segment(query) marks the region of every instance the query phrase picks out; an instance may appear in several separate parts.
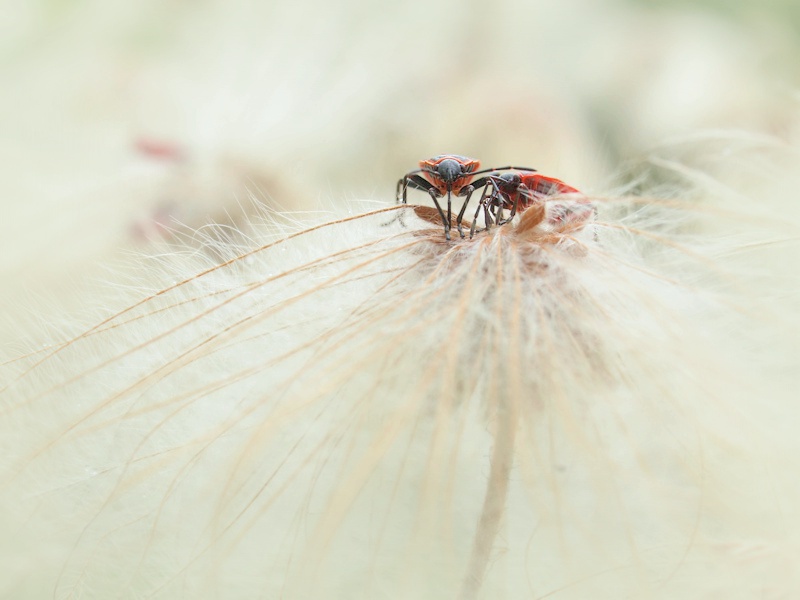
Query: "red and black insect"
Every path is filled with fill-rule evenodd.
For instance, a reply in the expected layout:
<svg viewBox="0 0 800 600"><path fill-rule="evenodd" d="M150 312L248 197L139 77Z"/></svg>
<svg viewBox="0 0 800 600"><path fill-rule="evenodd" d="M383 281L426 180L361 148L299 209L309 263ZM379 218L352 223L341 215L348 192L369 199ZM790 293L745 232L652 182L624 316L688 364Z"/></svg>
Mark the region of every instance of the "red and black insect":
<svg viewBox="0 0 800 600"><path fill-rule="evenodd" d="M547 197L571 194L578 194L582 195L580 191L558 179L535 173L527 172L519 173L511 171L504 173L493 173L486 177L486 184L473 220L470 237L474 236L476 219L482 207L484 210L487 230L493 220L498 226L509 222L513 219L517 212L521 212ZM509 218L503 218L503 209L511 210Z"/></svg>
<svg viewBox="0 0 800 600"><path fill-rule="evenodd" d="M404 175L397 183L397 202L407 203L407 191L409 187L428 192L432 199L443 222L446 239L450 241L450 232L452 219L451 196L467 196L457 217L456 223L460 236L464 237L462 226L463 216L474 190L490 183L490 176L473 179L476 175L492 172L493 176L498 172L512 169L532 174L536 169L508 166L504 167L478 170L480 165L479 160L459 155L443 154L419 162L420 168ZM447 215L442 209L437 199L447 195Z"/></svg>

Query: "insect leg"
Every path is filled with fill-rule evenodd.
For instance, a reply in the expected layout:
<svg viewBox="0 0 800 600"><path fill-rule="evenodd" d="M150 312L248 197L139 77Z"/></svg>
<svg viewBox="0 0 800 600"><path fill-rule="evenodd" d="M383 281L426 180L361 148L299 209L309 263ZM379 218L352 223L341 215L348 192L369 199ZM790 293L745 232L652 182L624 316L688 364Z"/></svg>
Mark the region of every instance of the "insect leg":
<svg viewBox="0 0 800 600"><path fill-rule="evenodd" d="M471 184L462 189L462 193L466 191L466 198L458 215L456 222L459 233L462 239L465 237L463 231L462 226L463 216L471 197L475 190L475 187Z"/></svg>
<svg viewBox="0 0 800 600"><path fill-rule="evenodd" d="M396 192L396 204L407 204L407 191L409 187L424 191L428 191L433 188L432 184L421 176L416 174L421 171L412 171L403 176L397 183ZM398 212L397 219L404 228L403 216L402 212Z"/></svg>
<svg viewBox="0 0 800 600"><path fill-rule="evenodd" d="M448 240L450 239L449 235L449 231L451 227L452 222L451 199L451 191L448 187L447 198L447 221L445 225L446 236Z"/></svg>
<svg viewBox="0 0 800 600"><path fill-rule="evenodd" d="M431 184L424 178L416 174L421 172L421 170L416 170L407 173L398 181L396 191L396 197L397 203L407 204L407 189L409 185L413 188L427 191Z"/></svg>
<svg viewBox="0 0 800 600"><path fill-rule="evenodd" d="M403 178L399 180L397 184L396 197L396 204L401 204L399 203L406 204L407 200L408 176L404 176Z"/></svg>
<svg viewBox="0 0 800 600"><path fill-rule="evenodd" d="M528 189L522 184L517 187L517 191L513 195L513 201L510 194L506 194L501 202L503 204L507 201L510 205L510 213L509 217L498 224L501 225L512 222L518 210L520 196Z"/></svg>
<svg viewBox="0 0 800 600"><path fill-rule="evenodd" d="M428 191L438 211L442 220L444 227L446 239L450 242L450 222L446 221L444 213L438 201L435 188L432 185L428 190Z"/></svg>
<svg viewBox="0 0 800 600"><path fill-rule="evenodd" d="M526 192L527 188L521 183L518 187L517 192L514 199L510 219L512 221L515 215L518 210L519 205L522 195Z"/></svg>
<svg viewBox="0 0 800 600"><path fill-rule="evenodd" d="M472 222L470 230L470 240L474 235L476 228L477 218L482 206L485 204L487 196L487 192L491 184L487 184L484 188L483 192L479 200Z"/></svg>
<svg viewBox="0 0 800 600"><path fill-rule="evenodd" d="M402 198L398 199L403 203L407 203L407 190L409 187L418 190L430 192L431 190L435 190L435 186L428 181L423 176L410 173L405 175L403 179L398 184L398 197L399 195L399 191L402 181Z"/></svg>
<svg viewBox="0 0 800 600"><path fill-rule="evenodd" d="M485 224L487 232L490 230L490 226L492 222L492 217L489 210L489 206L488 203L484 205L484 210Z"/></svg>
<svg viewBox="0 0 800 600"><path fill-rule="evenodd" d="M503 218L503 205L504 203L501 197L501 201L497 203L496 210L494 214L496 224L499 225L505 224L506 221Z"/></svg>

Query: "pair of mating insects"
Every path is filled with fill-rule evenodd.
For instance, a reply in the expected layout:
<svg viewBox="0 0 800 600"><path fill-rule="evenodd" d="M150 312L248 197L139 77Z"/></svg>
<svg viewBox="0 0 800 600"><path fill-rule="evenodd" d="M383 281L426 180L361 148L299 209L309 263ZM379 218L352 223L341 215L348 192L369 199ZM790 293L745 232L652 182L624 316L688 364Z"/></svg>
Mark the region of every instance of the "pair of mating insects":
<svg viewBox="0 0 800 600"><path fill-rule="evenodd" d="M578 190L557 179L538 174L534 168L510 166L479 170L479 160L459 155L444 154L420 161L420 168L404 175L397 183L397 202L407 203L408 187L428 192L434 203L444 226L446 239L450 240L450 232L452 224L452 196L466 197L456 219L456 226L461 237L465 238L462 226L464 214L471 197L477 188L484 188L470 228L470 239L475 234L477 216L483 208L487 230L493 221L499 226L511 221L517 213L523 211L544 197L565 194L580 194ZM447 195L447 215L443 210L437 199ZM503 218L503 209L511 210L509 218ZM475 180L474 177L486 173L488 174Z"/></svg>

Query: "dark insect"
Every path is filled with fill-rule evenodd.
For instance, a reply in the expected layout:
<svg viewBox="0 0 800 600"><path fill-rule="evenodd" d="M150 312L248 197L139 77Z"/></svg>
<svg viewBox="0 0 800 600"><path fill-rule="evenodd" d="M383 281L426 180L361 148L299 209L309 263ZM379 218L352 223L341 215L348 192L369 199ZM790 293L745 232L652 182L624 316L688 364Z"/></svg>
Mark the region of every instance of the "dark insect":
<svg viewBox="0 0 800 600"><path fill-rule="evenodd" d="M499 171L516 170L532 174L536 169L508 166L504 167L478 170L480 165L479 160L459 155L443 154L419 162L420 168L404 175L397 183L397 201L407 204L407 191L408 187L428 192L434 203L444 226L446 239L450 240L450 233L452 218L451 196L467 196L457 217L456 223L460 236L464 237L462 226L463 216L472 195L477 188L490 185L490 178L497 175ZM437 199L447 195L447 214L443 211ZM485 176L478 179L473 179L477 175L492 172L492 176Z"/></svg>
<svg viewBox="0 0 800 600"><path fill-rule="evenodd" d="M569 194L582 194L575 188L557 179L536 173L528 172L519 173L511 171L504 173L495 172L484 178L487 181L471 226L470 238L475 234L476 220L481 209L484 211L486 225L488 229L492 221L499 226L511 221L518 212L522 212L533 205L541 202L544 198ZM510 213L507 219L503 217L503 209L509 209ZM589 205L581 201L581 205Z"/></svg>

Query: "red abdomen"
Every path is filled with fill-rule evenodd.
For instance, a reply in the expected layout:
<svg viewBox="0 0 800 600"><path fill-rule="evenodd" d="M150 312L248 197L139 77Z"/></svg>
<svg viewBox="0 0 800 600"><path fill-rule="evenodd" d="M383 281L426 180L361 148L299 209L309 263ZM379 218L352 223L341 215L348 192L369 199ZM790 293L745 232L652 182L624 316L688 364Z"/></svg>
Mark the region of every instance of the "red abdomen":
<svg viewBox="0 0 800 600"><path fill-rule="evenodd" d="M521 194L519 200L521 209L529 206L538 199L548 196L553 196L565 194L580 194L579 190L570 186L558 179L535 173L521 175L521 183L530 192Z"/></svg>

